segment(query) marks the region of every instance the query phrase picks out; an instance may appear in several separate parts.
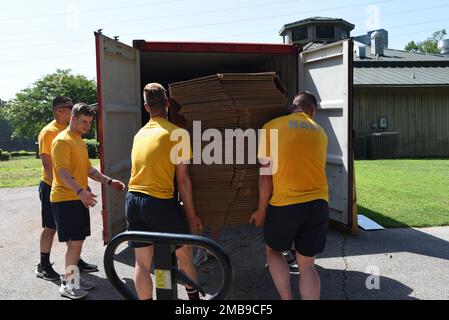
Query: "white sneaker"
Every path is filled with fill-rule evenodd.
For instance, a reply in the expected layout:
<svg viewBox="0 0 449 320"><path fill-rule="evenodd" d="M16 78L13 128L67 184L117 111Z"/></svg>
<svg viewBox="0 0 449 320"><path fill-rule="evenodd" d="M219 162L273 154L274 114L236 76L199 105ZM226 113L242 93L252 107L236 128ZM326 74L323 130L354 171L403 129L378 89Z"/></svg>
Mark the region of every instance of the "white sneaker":
<svg viewBox="0 0 449 320"><path fill-rule="evenodd" d="M87 296L88 292L82 289L75 289L73 285L61 284L60 289L59 287L59 292L62 296L73 300L77 300L82 299Z"/></svg>
<svg viewBox="0 0 449 320"><path fill-rule="evenodd" d="M195 250L193 258L193 263L195 267L197 267L208 260L208 256L206 250L204 249L199 249L199 248Z"/></svg>
<svg viewBox="0 0 449 320"><path fill-rule="evenodd" d="M80 278L80 288L84 290L91 290L95 288L95 283L89 281L84 279L85 278Z"/></svg>

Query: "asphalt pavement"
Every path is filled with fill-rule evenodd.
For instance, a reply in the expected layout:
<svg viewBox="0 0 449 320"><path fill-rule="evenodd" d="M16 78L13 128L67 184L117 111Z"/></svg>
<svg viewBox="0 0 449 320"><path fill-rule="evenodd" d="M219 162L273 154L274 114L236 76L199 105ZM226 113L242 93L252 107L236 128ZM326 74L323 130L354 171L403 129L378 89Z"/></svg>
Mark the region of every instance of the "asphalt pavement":
<svg viewBox="0 0 449 320"><path fill-rule="evenodd" d="M322 283L322 299L335 300L370 300L449 299L449 227L422 229L389 229L382 231L369 232L361 231L358 236L348 236L332 229L329 233L326 251L318 257L317 264ZM36 187L24 188L0 189L0 299L39 300L56 300L63 299L58 292L58 284L37 279L33 272L39 259L39 238L41 230L40 204ZM222 232L220 242L230 257L234 271L234 279L227 299L248 300L274 300L279 299L269 273L265 268L265 251L261 230L251 226L225 228ZM86 275L87 279L96 283L96 289L92 291L87 299L100 300L120 298L107 279L102 263L105 249L101 236L102 228L101 210L98 206L91 210L92 236L86 240L82 256L86 261L100 265L100 272ZM221 283L221 270L215 259L211 258L199 268L199 282L205 289L209 297L217 291ZM123 245L116 256L116 266L119 276L130 288L134 288L133 277L133 267L134 259L132 251ZM56 237L51 258L57 271L62 273L64 262L65 245L58 242ZM298 275L292 275L292 287L297 293L298 283ZM179 298L186 299L185 289L179 287ZM92 183L94 191L100 196L99 185Z"/></svg>

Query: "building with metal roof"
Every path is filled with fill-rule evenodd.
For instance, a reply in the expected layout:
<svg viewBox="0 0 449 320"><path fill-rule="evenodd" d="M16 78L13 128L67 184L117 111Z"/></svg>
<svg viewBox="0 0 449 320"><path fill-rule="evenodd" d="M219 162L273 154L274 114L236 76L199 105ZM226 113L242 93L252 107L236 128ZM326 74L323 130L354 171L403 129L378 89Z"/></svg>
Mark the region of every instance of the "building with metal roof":
<svg viewBox="0 0 449 320"><path fill-rule="evenodd" d="M357 158L416 158L449 157L449 40L442 40L440 44L442 54L425 54L389 48L389 32L384 29L378 29L359 36L352 37L354 41L353 80L353 126L355 133L355 152ZM354 29L354 25L342 19L318 17L314 17L286 24L279 33L284 37L284 43L294 43L302 46L304 50L313 49L331 41L325 41L317 36L316 30L325 27L333 30L333 41L337 41L351 37L350 32Z"/></svg>
<svg viewBox="0 0 449 320"><path fill-rule="evenodd" d="M449 67L373 67L369 68L354 68L354 85L359 87L364 86L387 86L391 87L408 86L449 86Z"/></svg>
<svg viewBox="0 0 449 320"><path fill-rule="evenodd" d="M371 50L370 46L355 42L354 67L354 86L382 86L445 86L449 85L449 56L432 54L423 54L385 48L382 56L374 56L369 54Z"/></svg>
<svg viewBox="0 0 449 320"><path fill-rule="evenodd" d="M387 48L388 31L382 29L377 32L371 32L364 36L355 37L354 68L354 110L355 150L357 158L414 158L449 157L449 55L425 54ZM373 148L384 149L383 153L378 152ZM379 145L374 139L381 141Z"/></svg>

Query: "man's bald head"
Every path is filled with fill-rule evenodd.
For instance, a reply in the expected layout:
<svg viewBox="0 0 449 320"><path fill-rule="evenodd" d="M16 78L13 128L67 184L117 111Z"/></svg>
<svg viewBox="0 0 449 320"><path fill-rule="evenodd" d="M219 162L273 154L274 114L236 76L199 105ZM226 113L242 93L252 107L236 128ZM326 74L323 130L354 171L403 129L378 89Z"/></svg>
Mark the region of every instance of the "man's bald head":
<svg viewBox="0 0 449 320"><path fill-rule="evenodd" d="M315 96L311 93L306 91L303 91L298 94L294 99L291 109L292 112L304 112L312 117L316 114L317 108L317 100Z"/></svg>

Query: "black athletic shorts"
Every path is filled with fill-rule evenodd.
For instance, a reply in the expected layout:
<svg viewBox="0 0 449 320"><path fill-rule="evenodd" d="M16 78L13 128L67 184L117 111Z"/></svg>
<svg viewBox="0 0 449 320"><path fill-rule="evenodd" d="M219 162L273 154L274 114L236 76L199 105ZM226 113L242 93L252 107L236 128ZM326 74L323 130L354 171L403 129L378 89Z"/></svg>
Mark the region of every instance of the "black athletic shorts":
<svg viewBox="0 0 449 320"><path fill-rule="evenodd" d="M276 207L270 205L267 210L267 214L264 229L264 239L267 246L277 251L286 251L290 249L293 243L297 252L302 255L308 257L314 257L318 254L324 251L327 235L327 230L329 222L329 209L328 204L324 199L311 202L286 206Z"/></svg>
<svg viewBox="0 0 449 320"><path fill-rule="evenodd" d="M128 231L134 231L181 234L190 234L188 224L183 210L177 199L160 199L145 194L134 192L128 192L126 199L126 218L128 227ZM134 248L141 248L151 246L151 244L132 242L129 245Z"/></svg>
<svg viewBox="0 0 449 320"><path fill-rule="evenodd" d="M39 196L41 203L41 211L42 223L42 227L45 228L56 230L56 225L55 220L52 209L50 200L51 186L47 184L43 181L41 181L38 188Z"/></svg>
<svg viewBox="0 0 449 320"><path fill-rule="evenodd" d="M89 211L80 200L75 201L69 201L52 203L52 208L54 213L59 242L78 241L82 241L91 235L90 220L90 216Z"/></svg>

